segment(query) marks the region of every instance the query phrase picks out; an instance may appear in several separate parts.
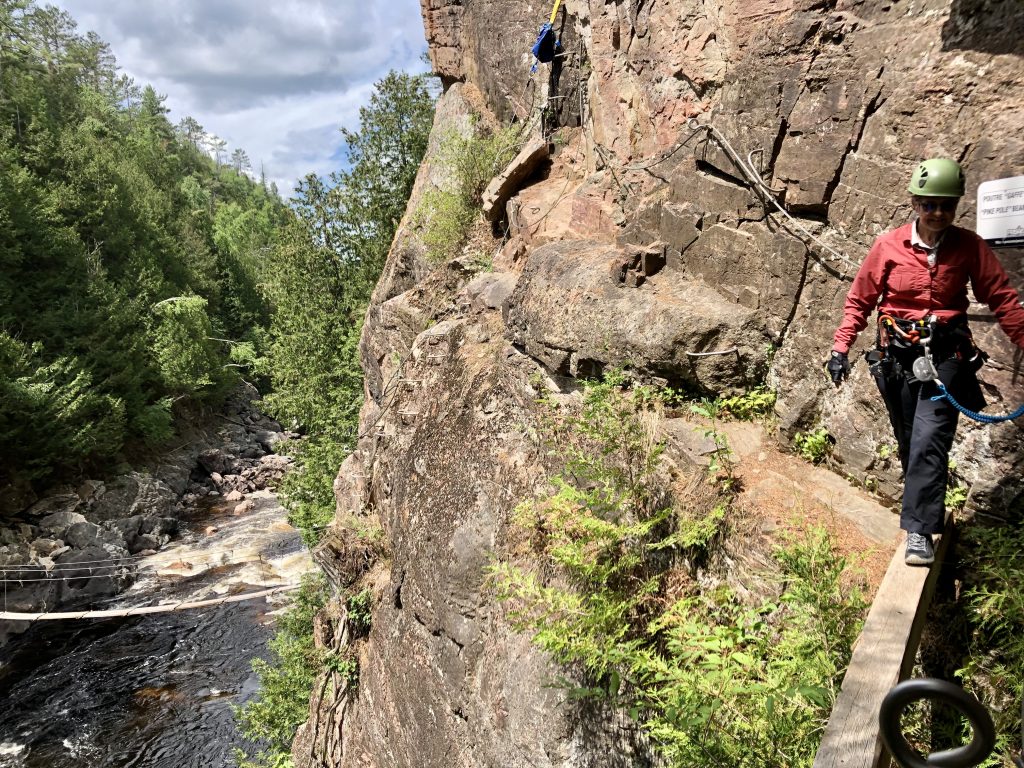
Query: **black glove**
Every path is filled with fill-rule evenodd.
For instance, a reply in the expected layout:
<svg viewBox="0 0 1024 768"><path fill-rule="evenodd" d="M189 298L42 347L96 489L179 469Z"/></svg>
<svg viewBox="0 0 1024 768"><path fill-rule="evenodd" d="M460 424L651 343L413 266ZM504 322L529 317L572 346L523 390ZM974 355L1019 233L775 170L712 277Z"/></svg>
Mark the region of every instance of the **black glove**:
<svg viewBox="0 0 1024 768"><path fill-rule="evenodd" d="M973 356L968 359L968 365L971 370L976 373L982 368L989 359L989 355L980 349L975 348Z"/></svg>
<svg viewBox="0 0 1024 768"><path fill-rule="evenodd" d="M829 360L827 360L826 369L835 385L840 386L842 382L848 378L851 368L847 354L832 350Z"/></svg>

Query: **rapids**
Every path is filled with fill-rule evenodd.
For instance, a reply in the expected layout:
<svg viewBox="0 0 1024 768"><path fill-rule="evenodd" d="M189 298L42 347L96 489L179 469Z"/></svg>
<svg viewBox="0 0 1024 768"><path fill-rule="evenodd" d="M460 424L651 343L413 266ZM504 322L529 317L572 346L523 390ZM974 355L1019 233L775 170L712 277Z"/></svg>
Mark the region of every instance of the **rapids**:
<svg viewBox="0 0 1024 768"><path fill-rule="evenodd" d="M288 597L279 594L270 605L265 598L199 609L111 619L39 622L0 650L0 768L215 768L235 765L232 749L244 745L234 720L233 707L252 699L258 688L249 660L266 656L274 615ZM285 513L272 492L262 490L249 495L254 509L235 517L232 504L196 508L182 520L182 534L156 554L137 560L138 577L133 588L96 609L207 599L297 582L312 565L298 532L285 523Z"/></svg>

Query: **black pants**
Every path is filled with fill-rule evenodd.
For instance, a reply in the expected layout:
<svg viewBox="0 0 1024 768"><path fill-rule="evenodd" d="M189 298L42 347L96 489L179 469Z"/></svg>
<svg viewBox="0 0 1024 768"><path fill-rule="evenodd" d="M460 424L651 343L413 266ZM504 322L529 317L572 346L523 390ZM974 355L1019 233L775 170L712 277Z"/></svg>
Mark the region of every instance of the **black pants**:
<svg viewBox="0 0 1024 768"><path fill-rule="evenodd" d="M945 399L932 401L931 397L940 394L935 383L921 383L912 374L913 361L923 353L920 347L902 349L890 347L886 361L871 367L886 406L893 431L898 444L899 456L905 477L900 527L910 533L933 534L942 532L945 516L945 495L948 479L948 459L958 422L959 412ZM970 410L979 410L985 405L975 373L976 368L968 362L963 362L954 355L938 363L937 368L940 379L957 401Z"/></svg>

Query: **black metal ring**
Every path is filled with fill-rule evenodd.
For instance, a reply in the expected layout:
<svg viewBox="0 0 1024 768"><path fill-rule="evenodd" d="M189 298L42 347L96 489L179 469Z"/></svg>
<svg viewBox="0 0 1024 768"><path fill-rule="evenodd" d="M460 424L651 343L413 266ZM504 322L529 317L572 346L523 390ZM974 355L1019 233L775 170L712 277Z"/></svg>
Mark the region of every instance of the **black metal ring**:
<svg viewBox="0 0 1024 768"><path fill-rule="evenodd" d="M895 686L883 699L879 713L880 732L886 747L896 762L903 768L970 768L983 762L993 750L996 738L994 724L987 710L971 695L959 686L947 681L930 678L919 678L905 681ZM938 752L923 758L912 748L902 733L900 722L904 710L912 703L925 699L948 704L967 717L973 729L973 740L968 744L954 749Z"/></svg>

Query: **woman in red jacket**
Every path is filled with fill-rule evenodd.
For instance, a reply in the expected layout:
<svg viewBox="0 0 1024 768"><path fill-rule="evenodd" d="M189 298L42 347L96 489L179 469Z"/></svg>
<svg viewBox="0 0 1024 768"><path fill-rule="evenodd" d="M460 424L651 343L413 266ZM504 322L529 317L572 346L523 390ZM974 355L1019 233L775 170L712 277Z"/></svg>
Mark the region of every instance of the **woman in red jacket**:
<svg viewBox="0 0 1024 768"><path fill-rule="evenodd" d="M973 232L951 225L966 185L961 167L950 159L930 159L917 165L908 189L917 219L878 237L853 282L844 307L844 320L835 334L828 370L837 387L849 375L848 351L875 308L878 312L877 349L866 355L886 406L899 449L905 480L900 526L907 532L906 563L926 566L935 560L931 536L942 531L945 515L944 502L948 471L948 457L960 413L945 400L930 400L939 391L933 382L919 380L914 374L914 362L928 351L940 380L957 401L970 410L979 410L985 403L975 374L985 358L974 346L967 326L968 280L977 299L988 305L1011 340L1024 349L1024 307L992 250Z"/></svg>

